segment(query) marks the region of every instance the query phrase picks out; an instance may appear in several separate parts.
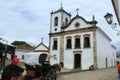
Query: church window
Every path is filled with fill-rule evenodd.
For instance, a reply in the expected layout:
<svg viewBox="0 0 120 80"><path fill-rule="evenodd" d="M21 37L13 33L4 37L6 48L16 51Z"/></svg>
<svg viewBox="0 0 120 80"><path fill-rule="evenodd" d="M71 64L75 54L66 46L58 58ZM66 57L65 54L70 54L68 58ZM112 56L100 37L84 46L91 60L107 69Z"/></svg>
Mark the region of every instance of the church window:
<svg viewBox="0 0 120 80"><path fill-rule="evenodd" d="M90 47L90 38L88 37L84 37L84 48L86 48Z"/></svg>
<svg viewBox="0 0 120 80"><path fill-rule="evenodd" d="M75 27L79 27L80 25L79 21L78 23L77 21L75 24Z"/></svg>
<svg viewBox="0 0 120 80"><path fill-rule="evenodd" d="M80 38L75 38L75 48L80 48Z"/></svg>
<svg viewBox="0 0 120 80"><path fill-rule="evenodd" d="M71 39L67 39L67 43L66 48L68 49L72 48Z"/></svg>
<svg viewBox="0 0 120 80"><path fill-rule="evenodd" d="M56 38L53 42L53 50L57 50L57 40Z"/></svg>
<svg viewBox="0 0 120 80"><path fill-rule="evenodd" d="M58 17L55 17L54 22L54 26L58 26Z"/></svg>
<svg viewBox="0 0 120 80"><path fill-rule="evenodd" d="M22 55L22 60L24 60L24 55Z"/></svg>
<svg viewBox="0 0 120 80"><path fill-rule="evenodd" d="M68 21L67 17L65 20L66 26L68 22Z"/></svg>

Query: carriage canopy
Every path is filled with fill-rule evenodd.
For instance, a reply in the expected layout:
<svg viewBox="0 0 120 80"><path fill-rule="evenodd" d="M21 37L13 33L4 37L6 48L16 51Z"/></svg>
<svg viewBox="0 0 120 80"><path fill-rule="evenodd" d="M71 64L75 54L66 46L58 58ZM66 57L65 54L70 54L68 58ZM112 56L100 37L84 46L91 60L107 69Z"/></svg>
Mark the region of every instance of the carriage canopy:
<svg viewBox="0 0 120 80"><path fill-rule="evenodd" d="M30 65L38 65L45 61L48 61L49 54L47 53L43 53L31 52L32 53L28 53L24 56L26 57L25 60L26 58L25 63L26 63Z"/></svg>

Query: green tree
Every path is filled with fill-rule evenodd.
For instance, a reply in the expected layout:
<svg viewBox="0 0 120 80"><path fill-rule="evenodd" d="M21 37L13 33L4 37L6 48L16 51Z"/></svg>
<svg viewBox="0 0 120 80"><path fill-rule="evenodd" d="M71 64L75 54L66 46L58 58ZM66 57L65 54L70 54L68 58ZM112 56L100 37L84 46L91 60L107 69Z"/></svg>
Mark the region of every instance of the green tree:
<svg viewBox="0 0 120 80"><path fill-rule="evenodd" d="M25 45L31 47L33 47L26 42L24 41L14 41L10 44L17 46L21 45Z"/></svg>

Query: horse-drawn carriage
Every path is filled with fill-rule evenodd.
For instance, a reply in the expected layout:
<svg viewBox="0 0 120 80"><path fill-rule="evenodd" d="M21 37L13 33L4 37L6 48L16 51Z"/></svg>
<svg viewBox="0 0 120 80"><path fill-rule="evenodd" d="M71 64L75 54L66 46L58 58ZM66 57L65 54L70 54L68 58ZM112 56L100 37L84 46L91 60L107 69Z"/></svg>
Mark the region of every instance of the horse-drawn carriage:
<svg viewBox="0 0 120 80"><path fill-rule="evenodd" d="M26 74L24 78L24 80L56 80L59 73L61 69L61 65L59 64L50 65L49 61L46 61L48 54L42 53L44 54L39 54L35 56L39 59L36 60L39 60L35 63L34 60L37 58L35 58L31 61L29 61L29 58L27 62L26 60L25 66L26 70ZM32 62L33 60L34 63L30 64L30 62ZM33 55L32 57L34 57Z"/></svg>

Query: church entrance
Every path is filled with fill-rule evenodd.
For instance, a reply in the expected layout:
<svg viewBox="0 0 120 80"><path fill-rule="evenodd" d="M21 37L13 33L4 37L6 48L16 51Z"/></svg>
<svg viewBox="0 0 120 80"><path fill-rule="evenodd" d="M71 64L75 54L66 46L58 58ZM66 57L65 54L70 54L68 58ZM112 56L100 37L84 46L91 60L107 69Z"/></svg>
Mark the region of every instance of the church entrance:
<svg viewBox="0 0 120 80"><path fill-rule="evenodd" d="M75 54L74 57L74 68L76 69L77 68L81 68L81 54Z"/></svg>

